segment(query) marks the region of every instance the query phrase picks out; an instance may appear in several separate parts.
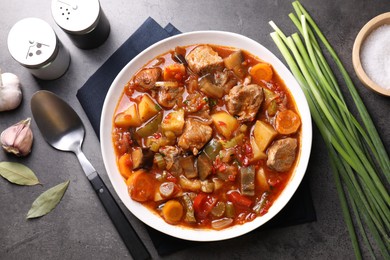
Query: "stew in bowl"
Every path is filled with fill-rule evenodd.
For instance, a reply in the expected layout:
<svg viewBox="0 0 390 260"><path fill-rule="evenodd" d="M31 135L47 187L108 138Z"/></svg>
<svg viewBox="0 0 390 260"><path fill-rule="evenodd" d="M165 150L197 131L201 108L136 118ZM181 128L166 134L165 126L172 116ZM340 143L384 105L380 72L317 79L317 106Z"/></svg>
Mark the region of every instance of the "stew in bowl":
<svg viewBox="0 0 390 260"><path fill-rule="evenodd" d="M121 198L133 213L147 224L171 235L191 240L215 240L228 238L245 233L267 221L285 205L299 184L305 172L311 144L311 123L306 101L296 82L273 55L271 61L257 52L249 51L245 45L231 45L214 41L194 42L179 39L192 36L179 35L177 41L168 39L160 44L160 53L151 57L140 66L134 67L132 73L125 73L127 66L118 76L122 81L115 80L107 98L116 105L110 104L110 113L106 112L106 98L101 125L103 156L111 180ZM110 167L107 167L106 146L111 141ZM198 232L222 233L213 237L201 237ZM234 34L214 32L221 37L243 37ZM162 51L161 45L170 45L169 49ZM123 182L118 188L114 185L119 181ZM250 44L259 45L244 37ZM114 86L115 98L111 96ZM189 235L194 232L198 235Z"/></svg>

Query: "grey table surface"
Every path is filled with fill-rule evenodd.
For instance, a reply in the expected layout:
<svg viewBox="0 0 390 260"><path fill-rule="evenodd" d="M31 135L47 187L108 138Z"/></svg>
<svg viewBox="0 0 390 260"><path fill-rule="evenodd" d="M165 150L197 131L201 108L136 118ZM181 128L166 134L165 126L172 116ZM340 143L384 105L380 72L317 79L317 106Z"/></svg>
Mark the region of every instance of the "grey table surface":
<svg viewBox="0 0 390 260"><path fill-rule="evenodd" d="M55 23L51 15L50 7L51 1L0 0L0 67L3 72L11 72L19 76L22 83L24 98L20 107L12 111L0 113L0 130L26 117L31 117L30 100L34 92L43 89L53 91L72 105L85 123L87 132L83 150L110 189L114 193L103 164L98 139L76 97L76 92L84 83L125 40L150 16L163 26L170 22L183 32L202 30L223 30L241 34L258 41L282 59L280 54L269 35L271 31L268 21L273 20L289 33L294 29L288 17L293 10L290 0L265 0L217 1L209 0L187 1L174 1L143 0L137 1L113 0L101 0L101 5L111 24L111 33L104 45L92 50L81 50L74 46L67 36ZM43 139L35 123L33 121L34 142L31 155L25 158L17 158L0 150L0 161L17 161L29 166L38 176L44 186L23 187L11 184L4 179L0 178L0 259L127 259L131 257L83 173L75 156L70 153L62 153L51 148ZM240 238L192 247L164 257L168 259L331 259L353 259L354 255L342 214L325 147L318 130L314 126L312 152L307 172L317 216L316 222L252 233ZM327 0L302 0L339 55L356 84L358 90L369 111L386 147L390 147L389 99L366 89L358 80L352 67L351 56L353 42L361 27L374 16L390 11L390 2L385 0L366 1L362 0ZM36 17L44 19L51 25L64 45L70 50L72 59L69 69L62 78L52 81L38 81L24 68L11 58L7 48L7 35L13 24L24 17ZM34 199L45 190L69 178L70 185L63 199L56 209L42 218L30 221L25 217ZM161 258L157 253L142 223L120 204L154 258ZM352 103L348 95L347 102Z"/></svg>

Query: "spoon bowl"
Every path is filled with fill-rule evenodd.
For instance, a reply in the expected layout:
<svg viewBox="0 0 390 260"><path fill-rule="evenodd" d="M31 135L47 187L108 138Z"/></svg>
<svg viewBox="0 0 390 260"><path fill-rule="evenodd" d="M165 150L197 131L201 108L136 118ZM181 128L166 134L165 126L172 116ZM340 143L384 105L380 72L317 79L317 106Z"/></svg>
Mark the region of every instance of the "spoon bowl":
<svg viewBox="0 0 390 260"><path fill-rule="evenodd" d="M47 91L37 91L34 95L31 101L31 107L34 118L45 140L55 148L62 151L71 151L77 153L77 151L81 149L85 134L85 130L82 121L72 108L63 100L51 92Z"/></svg>
<svg viewBox="0 0 390 260"><path fill-rule="evenodd" d="M84 171L88 178L92 178L96 171L83 153L81 149L84 138L85 132L84 126L81 120L75 111L63 100L53 93L48 91L38 91L33 96L31 100L31 109L35 120L43 136L48 143L55 148L62 151L70 151L75 153Z"/></svg>

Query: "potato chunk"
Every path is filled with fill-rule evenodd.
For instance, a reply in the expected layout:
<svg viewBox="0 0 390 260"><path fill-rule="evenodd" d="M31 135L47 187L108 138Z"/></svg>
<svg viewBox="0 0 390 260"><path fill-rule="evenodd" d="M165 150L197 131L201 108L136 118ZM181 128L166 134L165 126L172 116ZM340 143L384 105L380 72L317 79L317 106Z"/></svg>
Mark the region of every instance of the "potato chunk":
<svg viewBox="0 0 390 260"><path fill-rule="evenodd" d="M265 151L260 151L260 149L259 149L255 139L252 135L250 138L250 142L252 149L253 157L251 161L253 162L256 161L267 158L267 155L263 152Z"/></svg>
<svg viewBox="0 0 390 260"><path fill-rule="evenodd" d="M161 109L149 96L145 94L141 98L141 100L138 106L139 114L139 115L141 122L145 122L149 119L151 118L158 113Z"/></svg>
<svg viewBox="0 0 390 260"><path fill-rule="evenodd" d="M211 115L214 125L216 128L216 130L226 138L229 139L232 135L235 130L239 127L239 124L236 118L232 116L228 113L223 111Z"/></svg>
<svg viewBox="0 0 390 260"><path fill-rule="evenodd" d="M181 134L185 123L184 118L184 111L185 110L181 109L180 110L169 113L163 120L161 126L164 133L171 132L172 132L177 136Z"/></svg>
<svg viewBox="0 0 390 260"><path fill-rule="evenodd" d="M254 128L253 135L259 150L262 152L264 152L268 146L277 134L277 131L270 125L262 121L258 120L257 120Z"/></svg>
<svg viewBox="0 0 390 260"><path fill-rule="evenodd" d="M117 127L124 127L122 128L129 127L137 127L141 125L141 121L135 104L133 104L123 112L122 112L117 115L116 116L114 122Z"/></svg>

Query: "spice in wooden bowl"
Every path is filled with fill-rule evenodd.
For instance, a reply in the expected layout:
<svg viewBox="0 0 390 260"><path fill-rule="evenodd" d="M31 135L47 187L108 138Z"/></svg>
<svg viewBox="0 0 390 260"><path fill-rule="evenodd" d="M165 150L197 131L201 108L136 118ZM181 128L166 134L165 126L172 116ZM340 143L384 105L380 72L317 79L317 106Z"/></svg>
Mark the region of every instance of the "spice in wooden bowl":
<svg viewBox="0 0 390 260"><path fill-rule="evenodd" d="M353 48L353 64L358 77L363 83L365 85L380 94L390 96L390 12L378 16L369 21L360 31L355 41Z"/></svg>

